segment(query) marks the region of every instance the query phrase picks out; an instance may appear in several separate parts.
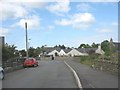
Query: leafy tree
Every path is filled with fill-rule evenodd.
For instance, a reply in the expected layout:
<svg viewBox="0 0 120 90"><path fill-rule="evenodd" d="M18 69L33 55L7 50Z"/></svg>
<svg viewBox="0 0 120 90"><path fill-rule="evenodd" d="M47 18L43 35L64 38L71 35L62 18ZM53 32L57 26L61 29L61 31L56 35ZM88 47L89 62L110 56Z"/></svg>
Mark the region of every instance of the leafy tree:
<svg viewBox="0 0 120 90"><path fill-rule="evenodd" d="M24 50L20 50L19 52L22 56L23 57L27 56L26 55L26 51Z"/></svg>
<svg viewBox="0 0 120 90"><path fill-rule="evenodd" d="M18 51L17 49L16 51L16 46L14 45L9 45L6 43L2 48L2 60L5 61L11 58L19 56Z"/></svg>
<svg viewBox="0 0 120 90"><path fill-rule="evenodd" d="M38 56L42 51L43 50L39 47L38 46L35 50L35 54Z"/></svg>
<svg viewBox="0 0 120 90"><path fill-rule="evenodd" d="M63 44L61 47L61 49L65 49L66 48Z"/></svg>
<svg viewBox="0 0 120 90"><path fill-rule="evenodd" d="M67 48L63 45L58 45L60 46L56 46L62 49L63 49Z"/></svg>
<svg viewBox="0 0 120 90"><path fill-rule="evenodd" d="M35 52L35 48L31 47L30 47L28 51L29 57L36 57L37 56Z"/></svg>
<svg viewBox="0 0 120 90"><path fill-rule="evenodd" d="M90 48L92 47L88 44L82 44L77 48Z"/></svg>
<svg viewBox="0 0 120 90"><path fill-rule="evenodd" d="M54 48L55 46L55 48L59 46L55 45Z"/></svg>
<svg viewBox="0 0 120 90"><path fill-rule="evenodd" d="M97 48L99 44L95 44L94 41L91 46L94 48Z"/></svg>
<svg viewBox="0 0 120 90"><path fill-rule="evenodd" d="M110 56L110 42L107 40L106 40L102 42L101 45L102 50L105 51L105 55Z"/></svg>

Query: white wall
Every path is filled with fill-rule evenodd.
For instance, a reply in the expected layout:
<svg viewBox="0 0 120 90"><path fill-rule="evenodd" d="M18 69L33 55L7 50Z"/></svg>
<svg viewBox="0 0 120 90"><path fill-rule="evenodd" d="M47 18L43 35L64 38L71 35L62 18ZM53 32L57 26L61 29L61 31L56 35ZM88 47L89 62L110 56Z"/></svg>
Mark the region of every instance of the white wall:
<svg viewBox="0 0 120 90"><path fill-rule="evenodd" d="M60 56L66 56L67 55L62 48L59 53Z"/></svg>
<svg viewBox="0 0 120 90"><path fill-rule="evenodd" d="M50 52L49 51L48 55L53 55L54 57L56 52L59 56L59 52L56 50L54 50Z"/></svg>
<svg viewBox="0 0 120 90"><path fill-rule="evenodd" d="M98 49L94 52L102 55L105 53L101 48L101 46L98 46Z"/></svg>
<svg viewBox="0 0 120 90"><path fill-rule="evenodd" d="M74 49L71 50L71 51L67 53L67 55L76 56L84 56L89 54L79 52L78 50Z"/></svg>

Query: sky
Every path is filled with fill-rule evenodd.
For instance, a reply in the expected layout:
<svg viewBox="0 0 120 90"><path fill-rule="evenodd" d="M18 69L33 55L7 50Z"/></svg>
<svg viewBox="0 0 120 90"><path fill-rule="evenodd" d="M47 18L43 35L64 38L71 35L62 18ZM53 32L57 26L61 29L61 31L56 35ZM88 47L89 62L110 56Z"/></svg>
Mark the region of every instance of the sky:
<svg viewBox="0 0 120 90"><path fill-rule="evenodd" d="M63 44L68 47L79 47L79 45L83 43L91 45L93 42L98 43L100 43L105 40L110 40L110 38L112 38L114 42L118 42L118 0L105 0L96 0L96 3L91 0L84 0L79 1L75 0L75 1L66 0L62 1L54 0L50 1L50 0L45 1L39 0L31 0L27 1L23 0L0 0L0 6L3 8L0 8L0 36L4 36L5 38L5 42L11 45L13 45L13 44L18 47L16 48L20 50L25 48L25 22L27 22L28 28L28 41L29 47L41 47L42 45L46 45L50 47L52 46L59 45L63 45Z"/></svg>

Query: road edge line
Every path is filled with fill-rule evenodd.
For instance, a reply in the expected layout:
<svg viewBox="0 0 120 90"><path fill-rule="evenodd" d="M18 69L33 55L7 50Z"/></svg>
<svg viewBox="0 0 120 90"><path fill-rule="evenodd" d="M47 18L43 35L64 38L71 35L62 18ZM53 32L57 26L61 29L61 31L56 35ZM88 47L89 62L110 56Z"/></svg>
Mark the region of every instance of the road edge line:
<svg viewBox="0 0 120 90"><path fill-rule="evenodd" d="M83 89L81 84L80 79L77 74L75 70L65 61L64 62L70 69L72 71L77 83L78 87L79 88Z"/></svg>

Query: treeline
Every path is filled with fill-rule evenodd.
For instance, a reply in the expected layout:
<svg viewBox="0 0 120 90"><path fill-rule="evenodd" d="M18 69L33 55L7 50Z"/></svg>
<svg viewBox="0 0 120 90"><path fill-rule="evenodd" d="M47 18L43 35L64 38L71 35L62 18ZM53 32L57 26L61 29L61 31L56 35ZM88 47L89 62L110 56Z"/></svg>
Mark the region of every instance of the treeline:
<svg viewBox="0 0 120 90"><path fill-rule="evenodd" d="M15 49L18 48L14 45L9 45L6 43L2 48L2 60L5 60L3 61L10 59L10 58L19 57L25 57L26 56L26 52L23 48L23 50L19 50ZM106 40L102 42L101 43L101 48L105 53L106 56L109 56L115 53L113 52L116 52L117 48L111 41L113 40L110 41ZM29 53L29 57L37 57L39 54L44 52L44 46L40 46L42 47L33 48L35 47L30 47L28 51ZM97 44L93 43L92 45L86 44L80 44L78 48L98 48L98 45L100 44ZM64 45L57 45L53 47L58 47L62 49L69 48L71 47L67 47Z"/></svg>

